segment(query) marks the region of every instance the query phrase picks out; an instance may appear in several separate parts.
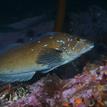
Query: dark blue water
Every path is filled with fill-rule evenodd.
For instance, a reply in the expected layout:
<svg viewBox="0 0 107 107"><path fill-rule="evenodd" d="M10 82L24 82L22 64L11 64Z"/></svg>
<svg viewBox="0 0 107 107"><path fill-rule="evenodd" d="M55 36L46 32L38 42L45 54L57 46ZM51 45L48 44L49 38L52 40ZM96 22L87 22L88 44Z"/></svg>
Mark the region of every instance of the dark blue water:
<svg viewBox="0 0 107 107"><path fill-rule="evenodd" d="M0 3L0 25L3 25L8 23L12 23L23 19L28 17L32 17L38 15L46 14L50 16L48 17L52 17L51 18L56 15L58 4L58 0L1 0ZM98 5L102 7L103 8L107 9L107 1L105 0L66 0L67 4L67 11L82 11L80 10L84 11L87 10L90 5Z"/></svg>
<svg viewBox="0 0 107 107"><path fill-rule="evenodd" d="M49 10L50 11L53 13L53 12L56 8L56 0L37 0L39 1L35 0L3 0L1 1L0 2L0 25L6 24L9 23L13 23L13 22L21 20L25 18L36 16L44 14L48 14Z"/></svg>

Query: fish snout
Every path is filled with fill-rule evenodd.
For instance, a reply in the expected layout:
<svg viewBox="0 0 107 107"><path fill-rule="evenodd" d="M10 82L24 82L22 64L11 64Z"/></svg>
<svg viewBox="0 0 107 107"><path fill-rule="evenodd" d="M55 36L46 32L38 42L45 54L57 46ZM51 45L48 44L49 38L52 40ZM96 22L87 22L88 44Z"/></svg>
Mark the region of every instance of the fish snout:
<svg viewBox="0 0 107 107"><path fill-rule="evenodd" d="M94 43L90 41L86 40L82 40L81 42L83 42L78 45L81 46L80 50L82 54L87 52L94 48Z"/></svg>

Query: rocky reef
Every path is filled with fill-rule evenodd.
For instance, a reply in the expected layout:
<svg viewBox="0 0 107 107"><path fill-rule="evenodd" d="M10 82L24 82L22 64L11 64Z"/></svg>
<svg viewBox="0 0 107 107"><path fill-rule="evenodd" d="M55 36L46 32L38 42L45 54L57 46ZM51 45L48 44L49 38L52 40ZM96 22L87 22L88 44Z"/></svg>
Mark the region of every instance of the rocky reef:
<svg viewBox="0 0 107 107"><path fill-rule="evenodd" d="M23 85L25 84L17 84L15 87L14 85L9 87L4 86L0 91L0 106L5 107L106 107L107 105L107 67L106 63L102 65L92 64L87 64L84 68L82 73L76 75L72 78L64 80L59 78L59 77L54 74L50 75L46 75L48 76L42 78L36 82L31 84Z"/></svg>

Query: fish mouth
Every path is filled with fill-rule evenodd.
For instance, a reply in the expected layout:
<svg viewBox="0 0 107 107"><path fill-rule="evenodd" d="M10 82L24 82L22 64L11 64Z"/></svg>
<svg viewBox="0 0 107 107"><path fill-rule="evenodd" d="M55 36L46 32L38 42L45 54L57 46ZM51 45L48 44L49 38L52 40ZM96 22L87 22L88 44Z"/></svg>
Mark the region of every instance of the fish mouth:
<svg viewBox="0 0 107 107"><path fill-rule="evenodd" d="M94 48L94 43L91 42L87 44L86 47L85 47L81 50L81 54L83 54L89 51Z"/></svg>

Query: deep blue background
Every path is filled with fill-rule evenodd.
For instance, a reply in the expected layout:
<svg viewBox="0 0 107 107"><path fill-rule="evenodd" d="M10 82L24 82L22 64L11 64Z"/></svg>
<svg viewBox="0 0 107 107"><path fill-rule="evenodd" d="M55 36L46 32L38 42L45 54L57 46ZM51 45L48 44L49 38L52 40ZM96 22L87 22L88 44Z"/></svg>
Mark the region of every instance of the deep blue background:
<svg viewBox="0 0 107 107"><path fill-rule="evenodd" d="M1 0L0 3L0 25L3 24L11 23L15 21L17 21L23 19L27 17L32 17L36 15L47 14L52 13L49 15L56 15L58 0ZM67 2L67 11L83 11L87 10L90 5L99 5L103 8L107 9L107 0L66 0Z"/></svg>

